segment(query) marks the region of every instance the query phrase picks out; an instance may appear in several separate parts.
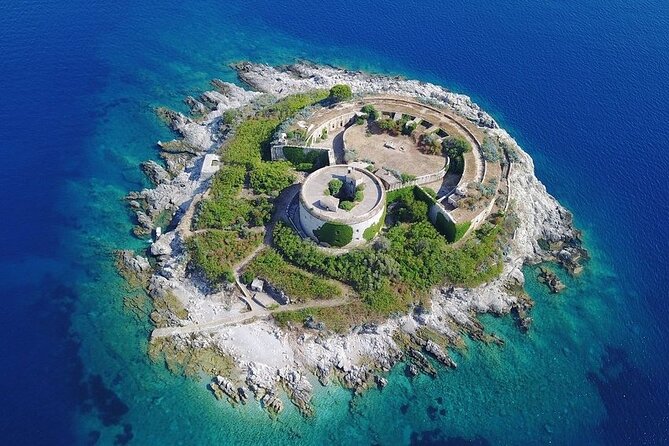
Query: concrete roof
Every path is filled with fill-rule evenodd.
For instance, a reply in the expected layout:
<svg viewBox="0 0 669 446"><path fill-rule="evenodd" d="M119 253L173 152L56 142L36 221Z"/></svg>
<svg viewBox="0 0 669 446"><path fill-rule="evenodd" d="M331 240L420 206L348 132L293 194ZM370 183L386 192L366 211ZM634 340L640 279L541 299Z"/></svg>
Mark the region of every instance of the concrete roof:
<svg viewBox="0 0 669 446"><path fill-rule="evenodd" d="M312 173L307 177L300 192L300 201L309 212L320 220L351 224L362 222L375 215L385 206L385 189L379 179L374 175L366 170L347 165L334 165L327 166ZM334 212L322 208L321 202L326 196L325 191L328 187L328 183L333 179L339 179L343 181L350 169L359 175L364 185L363 198L352 210L348 211L339 208Z"/></svg>

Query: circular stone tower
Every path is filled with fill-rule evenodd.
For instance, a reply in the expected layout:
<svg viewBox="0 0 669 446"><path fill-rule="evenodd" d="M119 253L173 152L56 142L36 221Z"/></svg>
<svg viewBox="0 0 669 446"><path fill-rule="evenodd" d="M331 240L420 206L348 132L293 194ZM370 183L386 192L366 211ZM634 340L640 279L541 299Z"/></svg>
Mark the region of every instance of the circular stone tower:
<svg viewBox="0 0 669 446"><path fill-rule="evenodd" d="M304 182L300 191L299 218L303 231L311 238L320 243L335 247L354 246L372 239L378 232L383 224L386 204L385 189L377 177L366 170L346 165L332 165L320 169L310 174Z"/></svg>

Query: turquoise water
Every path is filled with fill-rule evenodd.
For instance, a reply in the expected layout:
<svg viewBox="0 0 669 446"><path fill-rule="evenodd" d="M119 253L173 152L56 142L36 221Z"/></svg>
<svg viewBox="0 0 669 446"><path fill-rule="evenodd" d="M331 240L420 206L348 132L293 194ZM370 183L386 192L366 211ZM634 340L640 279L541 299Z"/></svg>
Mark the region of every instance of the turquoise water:
<svg viewBox="0 0 669 446"><path fill-rule="evenodd" d="M669 10L659 1L637 5L563 2L538 5L524 1L495 4L388 2L382 12L375 2L337 3L325 9L298 0L270 6L260 1L190 4L161 2L60 4L36 1L8 5L0 18L1 77L6 88L0 108L4 202L1 267L6 310L2 316L2 391L4 406L12 409L0 426L5 444L127 443L134 444L351 444L585 444L663 443L667 441L667 350L665 346L668 267L662 255L668 248L663 232L667 218L667 118ZM536 301L532 331L521 335L510 318L482 317L486 327L507 341L503 348L470 342L466 350L454 353L460 368L441 371L438 379L404 377L401 367L392 372L389 387L354 399L343 388L317 386L315 419L304 420L291 405L275 422L254 404L236 408L214 400L203 381L184 380L149 362L145 354L149 325L123 310L122 298L129 292L115 272L109 253L118 248L144 249L148 242L132 238L130 218L122 200L127 191L147 186L137 164L156 155L154 141L171 137L151 111L157 104L183 109L182 97L204 91L213 77L236 81L227 64L242 59L285 64L299 58L435 81L475 96L523 145L535 159L539 176L559 199L573 211L594 257L580 279L564 277L569 289L555 297L534 281L535 272L528 268L528 292Z"/></svg>

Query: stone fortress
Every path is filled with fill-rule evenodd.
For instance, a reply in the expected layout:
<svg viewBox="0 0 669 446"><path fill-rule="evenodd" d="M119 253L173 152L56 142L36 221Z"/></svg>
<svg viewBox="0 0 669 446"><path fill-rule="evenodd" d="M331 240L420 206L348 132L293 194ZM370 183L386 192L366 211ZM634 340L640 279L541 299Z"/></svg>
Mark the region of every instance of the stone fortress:
<svg viewBox="0 0 669 446"><path fill-rule="evenodd" d="M387 192L413 186L433 191L434 199L430 199L429 218L436 226L451 227L445 231L455 232L456 225L465 225L467 234L477 228L493 210L507 210L509 162L504 172L499 162L489 162L484 158L481 142L485 136L471 122L424 103L404 97L386 96L368 96L317 110L304 119L294 121L271 147L272 160L290 159L290 151L299 151L302 156L320 160L321 168L308 175L301 188L298 205L290 221L302 237L309 237L324 246L351 247L372 239L383 225ZM473 149L464 154L462 172L454 173L449 171L450 159L444 154L429 154L419 148L419 141L426 134L440 141L449 136L455 136L465 139ZM328 193L328 183L334 179L340 180L345 190L354 182L362 182L363 199L349 210L341 207L342 199ZM364 105L373 106L379 114L379 119L390 119L412 127L413 131L408 135L401 132L393 134L371 127L361 109ZM484 185L494 192L483 195L479 192Z"/></svg>
<svg viewBox="0 0 669 446"><path fill-rule="evenodd" d="M380 228L385 212L386 199L384 186L376 176L368 171L357 167L338 164L322 168L309 175L302 186L299 198L299 221L302 229L306 235L319 242L327 243L333 237L341 236L348 240L348 235L343 231L350 231L350 241L343 246L359 244L374 237ZM362 198L352 209L347 210L340 208L341 199L330 194L328 187L331 181L340 181L342 192L350 197L354 197L357 191L362 193ZM333 233L327 234L328 229Z"/></svg>

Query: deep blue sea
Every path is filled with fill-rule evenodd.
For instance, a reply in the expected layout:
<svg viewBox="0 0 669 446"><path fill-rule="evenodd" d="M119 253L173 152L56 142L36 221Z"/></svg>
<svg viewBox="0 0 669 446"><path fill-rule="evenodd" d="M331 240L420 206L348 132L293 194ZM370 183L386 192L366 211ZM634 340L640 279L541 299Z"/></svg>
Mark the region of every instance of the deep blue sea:
<svg viewBox="0 0 669 446"><path fill-rule="evenodd" d="M3 205L0 233L0 279L3 307L0 313L0 444L14 445L127 444L367 444L459 445L516 444L669 444L669 261L669 178L669 4L666 0L604 1L457 0L332 2L236 0L108 2L97 1L7 0L0 11L0 188ZM213 77L236 81L227 64L243 59L277 64L303 59L433 81L472 96L507 129L535 159L537 175L557 198L573 212L593 257L580 279L565 278L569 290L555 298L534 281L535 271L528 269L528 291L536 301L532 332L523 336L508 318L482 317L485 326L507 340L504 348L473 343L457 357L459 369L441 372L438 379L420 377L411 381L395 370L386 389L355 398L337 386L317 389L315 419L303 420L291 406L274 422L255 405L235 409L211 397L203 382L176 377L146 359L148 325L123 309L124 283L115 273L110 253L117 248L143 249L147 242L132 238L130 218L121 197L147 184L137 166L143 160L157 157L154 142L171 136L152 114L157 104L183 109L182 97L204 91Z"/></svg>

